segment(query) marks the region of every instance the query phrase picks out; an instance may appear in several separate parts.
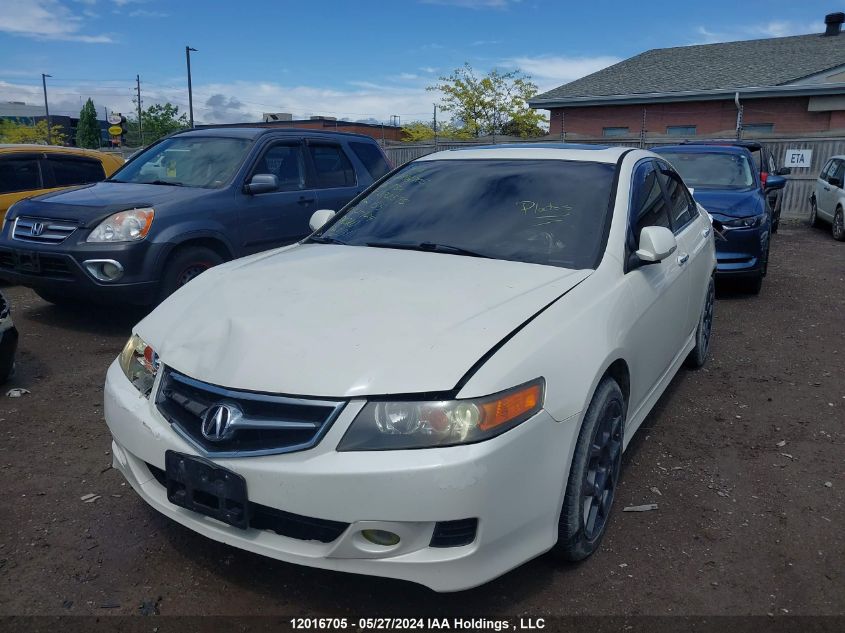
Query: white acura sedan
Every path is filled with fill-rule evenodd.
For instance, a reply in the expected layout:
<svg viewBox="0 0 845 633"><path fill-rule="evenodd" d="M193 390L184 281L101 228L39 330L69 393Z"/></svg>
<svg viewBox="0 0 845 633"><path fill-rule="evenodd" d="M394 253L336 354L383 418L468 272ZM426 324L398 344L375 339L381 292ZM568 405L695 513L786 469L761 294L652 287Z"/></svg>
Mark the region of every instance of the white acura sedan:
<svg viewBox="0 0 845 633"><path fill-rule="evenodd" d="M142 321L107 375L104 412L113 437L114 464L144 500L168 517L214 540L296 564L417 581L439 592L477 587L549 549L565 560L580 560L595 552L606 529L619 479L622 451L682 364L702 366L708 352L714 304L714 246L710 220L669 164L649 151L547 144L466 149L433 154L398 168L339 212L317 211L312 219L313 235L302 242L213 268L177 292Z"/></svg>

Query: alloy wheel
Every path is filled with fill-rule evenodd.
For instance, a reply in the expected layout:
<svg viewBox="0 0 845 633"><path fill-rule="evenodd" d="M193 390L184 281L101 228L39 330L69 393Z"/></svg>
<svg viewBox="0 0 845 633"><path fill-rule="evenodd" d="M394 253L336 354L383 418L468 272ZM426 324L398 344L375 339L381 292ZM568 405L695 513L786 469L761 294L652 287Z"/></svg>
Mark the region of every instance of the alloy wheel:
<svg viewBox="0 0 845 633"><path fill-rule="evenodd" d="M623 409L621 403L615 399L607 402L591 442L588 463L582 484L582 509L584 533L587 539L592 541L602 534L607 521L617 485L621 468L623 421Z"/></svg>
<svg viewBox="0 0 845 633"><path fill-rule="evenodd" d="M709 344L711 339L713 318L715 301L715 285L711 279L709 285L704 310L702 315L700 335L701 337L699 343L705 355L709 349Z"/></svg>
<svg viewBox="0 0 845 633"><path fill-rule="evenodd" d="M842 241L841 240L845 239L845 216L843 215L843 211L840 207L835 214L832 228L832 232L834 239Z"/></svg>
<svg viewBox="0 0 845 633"><path fill-rule="evenodd" d="M211 267L209 264L201 263L197 263L189 266L182 270L182 271L177 278L177 286L180 287L186 284L206 270Z"/></svg>

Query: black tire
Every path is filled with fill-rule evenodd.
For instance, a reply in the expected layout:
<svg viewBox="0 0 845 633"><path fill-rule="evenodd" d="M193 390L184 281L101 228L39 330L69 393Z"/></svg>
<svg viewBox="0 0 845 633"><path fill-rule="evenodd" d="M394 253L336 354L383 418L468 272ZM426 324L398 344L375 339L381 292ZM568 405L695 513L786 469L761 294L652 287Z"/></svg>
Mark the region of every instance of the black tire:
<svg viewBox="0 0 845 633"><path fill-rule="evenodd" d="M821 222L817 215L817 204L815 198L811 198L810 205L810 217L809 222L810 226L816 228L821 226Z"/></svg>
<svg viewBox="0 0 845 633"><path fill-rule="evenodd" d="M179 288L206 270L224 262L223 258L217 253L209 248L193 246L189 246L178 250L172 254L166 263L162 277L159 296L159 302L164 300Z"/></svg>
<svg viewBox="0 0 845 633"><path fill-rule="evenodd" d="M598 385L586 413L578 438L567 483L566 492L558 524L558 540L551 553L558 558L569 561L583 560L597 549L605 532L620 475L626 407L624 396L617 382L609 376L605 376Z"/></svg>
<svg viewBox="0 0 845 633"><path fill-rule="evenodd" d="M713 313L715 302L715 279L711 277L707 288L705 301L696 331L696 343L694 348L690 352L685 360L686 367L697 369L703 367L706 362L711 340L712 332Z"/></svg>
<svg viewBox="0 0 845 633"><path fill-rule="evenodd" d="M845 216L842 207L837 207L834 216L831 230L833 238L838 241L845 241Z"/></svg>

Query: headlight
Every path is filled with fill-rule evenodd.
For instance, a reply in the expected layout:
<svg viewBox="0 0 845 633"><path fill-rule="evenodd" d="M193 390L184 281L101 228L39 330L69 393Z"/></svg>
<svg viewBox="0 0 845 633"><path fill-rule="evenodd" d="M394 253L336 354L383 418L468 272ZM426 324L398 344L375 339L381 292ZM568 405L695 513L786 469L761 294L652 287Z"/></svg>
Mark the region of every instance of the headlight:
<svg viewBox="0 0 845 633"><path fill-rule="evenodd" d="M102 221L87 238L86 242L116 242L137 241L145 238L149 231L154 218L154 208L137 208L116 213Z"/></svg>
<svg viewBox="0 0 845 633"><path fill-rule="evenodd" d="M133 334L122 350L118 359L123 372L133 385L145 396L149 394L152 388L159 365L159 359L153 348L146 344L137 334Z"/></svg>
<svg viewBox="0 0 845 633"><path fill-rule="evenodd" d="M17 203L13 203L7 210L3 217L2 224L0 224L0 234L5 230L5 227L13 209Z"/></svg>
<svg viewBox="0 0 845 633"><path fill-rule="evenodd" d="M723 227L730 229L733 228L754 228L760 226L765 221L767 214L765 213L760 215L736 219L728 221L722 223Z"/></svg>
<svg viewBox="0 0 845 633"><path fill-rule="evenodd" d="M543 407L544 380L539 379L507 391L483 398L445 401L371 401L360 411L338 446L339 451L407 449L449 446L476 442L488 439L507 431L533 416Z"/></svg>

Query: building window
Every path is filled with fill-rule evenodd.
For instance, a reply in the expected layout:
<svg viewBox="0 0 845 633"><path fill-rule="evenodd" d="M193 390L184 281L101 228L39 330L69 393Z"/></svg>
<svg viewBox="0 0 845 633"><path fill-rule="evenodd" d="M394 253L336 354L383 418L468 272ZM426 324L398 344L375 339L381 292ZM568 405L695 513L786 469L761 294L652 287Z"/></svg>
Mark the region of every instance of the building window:
<svg viewBox="0 0 845 633"><path fill-rule="evenodd" d="M743 124L743 132L756 133L773 133L774 129L774 123L756 123L754 124Z"/></svg>
<svg viewBox="0 0 845 633"><path fill-rule="evenodd" d="M629 134L629 127L603 127L603 137L618 137L625 136Z"/></svg>
<svg viewBox="0 0 845 633"><path fill-rule="evenodd" d="M680 125L678 126L667 126L666 130L666 134L670 136L682 136L680 137L695 136L696 134L696 125Z"/></svg>

